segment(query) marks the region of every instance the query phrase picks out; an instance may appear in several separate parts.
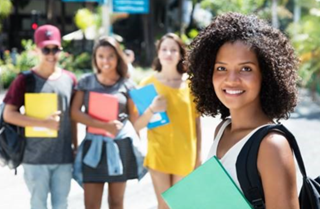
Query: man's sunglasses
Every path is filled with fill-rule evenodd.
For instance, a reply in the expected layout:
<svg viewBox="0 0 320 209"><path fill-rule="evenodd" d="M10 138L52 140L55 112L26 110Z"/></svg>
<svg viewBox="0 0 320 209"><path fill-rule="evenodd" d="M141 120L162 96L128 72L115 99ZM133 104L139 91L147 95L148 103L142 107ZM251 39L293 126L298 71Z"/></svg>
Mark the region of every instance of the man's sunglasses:
<svg viewBox="0 0 320 209"><path fill-rule="evenodd" d="M42 53L45 55L49 55L51 53L54 55L59 52L63 50L62 49L61 47L57 47L51 48L45 47L41 49Z"/></svg>

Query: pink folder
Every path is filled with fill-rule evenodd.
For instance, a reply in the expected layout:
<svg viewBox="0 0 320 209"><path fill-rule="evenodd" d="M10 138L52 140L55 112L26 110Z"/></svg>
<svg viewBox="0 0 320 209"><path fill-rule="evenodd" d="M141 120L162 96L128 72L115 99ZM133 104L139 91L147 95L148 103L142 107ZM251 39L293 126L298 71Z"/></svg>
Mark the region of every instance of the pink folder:
<svg viewBox="0 0 320 209"><path fill-rule="evenodd" d="M113 120L117 120L118 118L118 112L119 106L118 99L114 95L101 93L94 92L90 92L89 97L89 108L88 112L90 116L96 119L107 122ZM87 131L90 133L102 135L111 137L115 137L113 135L106 131L102 129L92 127L88 127Z"/></svg>

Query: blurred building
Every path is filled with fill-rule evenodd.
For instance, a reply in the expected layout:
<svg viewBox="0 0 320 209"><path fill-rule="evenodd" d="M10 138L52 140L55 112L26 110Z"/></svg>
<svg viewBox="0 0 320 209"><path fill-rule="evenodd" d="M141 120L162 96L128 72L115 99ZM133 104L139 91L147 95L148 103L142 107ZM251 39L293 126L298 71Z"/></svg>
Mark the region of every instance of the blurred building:
<svg viewBox="0 0 320 209"><path fill-rule="evenodd" d="M74 16L77 10L85 7L94 10L98 5L97 1L102 0L87 0L87 2L67 2L67 0L12 0L13 6L13 10L9 17L3 21L2 40L6 49L16 48L21 51L21 39L32 39L35 29L41 25L49 23L57 26L61 29L62 35L66 35L78 30L74 23ZM184 0L149 0L149 14L131 14L126 18L115 22L112 26L112 31L123 38L123 43L126 47L135 51L137 56L137 61L140 61L142 65L149 65L153 58L155 51L155 40L167 32L179 32L182 24L183 14L182 7ZM90 47L85 47L89 50Z"/></svg>

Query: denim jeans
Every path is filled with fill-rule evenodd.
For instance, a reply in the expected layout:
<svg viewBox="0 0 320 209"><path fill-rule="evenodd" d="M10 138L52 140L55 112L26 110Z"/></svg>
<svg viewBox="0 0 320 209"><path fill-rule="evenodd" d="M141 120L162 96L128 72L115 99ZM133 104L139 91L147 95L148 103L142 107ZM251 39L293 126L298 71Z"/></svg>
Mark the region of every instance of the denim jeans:
<svg viewBox="0 0 320 209"><path fill-rule="evenodd" d="M52 209L67 209L67 199L70 189L72 174L72 164L50 164L41 165L23 164L24 172L24 178L29 191L31 195L31 209L47 209L47 198L50 191L51 194L51 199Z"/></svg>

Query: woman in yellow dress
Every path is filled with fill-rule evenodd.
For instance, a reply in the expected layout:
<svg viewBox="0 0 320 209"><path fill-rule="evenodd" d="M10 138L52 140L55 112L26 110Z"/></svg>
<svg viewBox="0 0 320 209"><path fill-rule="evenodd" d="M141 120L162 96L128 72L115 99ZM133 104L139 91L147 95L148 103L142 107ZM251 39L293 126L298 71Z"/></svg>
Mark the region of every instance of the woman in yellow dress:
<svg viewBox="0 0 320 209"><path fill-rule="evenodd" d="M155 128L149 129L147 133L148 143L148 149L144 164L149 169L158 202L158 209L164 209L169 208L161 197L161 193L165 191L192 171L201 164L201 137L200 118L196 110L186 76L185 75L186 69L183 63L186 51L180 38L174 34L170 33L163 36L159 41L157 45L157 52L158 56L155 60L154 64L155 74L141 81L140 86L144 86L150 84L154 85L158 95L142 115L138 118L134 124L135 129L138 131L147 126L155 112L166 112L170 121L169 123Z"/></svg>

